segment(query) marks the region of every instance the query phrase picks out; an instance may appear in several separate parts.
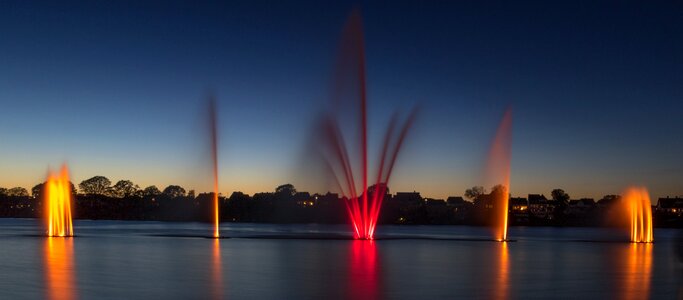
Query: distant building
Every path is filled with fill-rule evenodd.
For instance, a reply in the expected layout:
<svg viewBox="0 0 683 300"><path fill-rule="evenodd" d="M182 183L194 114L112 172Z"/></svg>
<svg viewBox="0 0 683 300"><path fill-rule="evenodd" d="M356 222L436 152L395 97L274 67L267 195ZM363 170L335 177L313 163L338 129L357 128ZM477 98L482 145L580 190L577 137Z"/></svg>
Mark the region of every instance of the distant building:
<svg viewBox="0 0 683 300"><path fill-rule="evenodd" d="M536 218L545 219L549 220L553 219L553 212L554 208L552 204L550 204L547 198L542 194L528 194L528 207L530 215Z"/></svg>
<svg viewBox="0 0 683 300"><path fill-rule="evenodd" d="M524 223L529 221L529 217L528 200L525 198L517 197L513 197L509 199L509 210L510 216L512 220L518 223Z"/></svg>
<svg viewBox="0 0 683 300"><path fill-rule="evenodd" d="M592 210L596 207L596 202L591 198L584 198L576 200L570 200L566 212L567 214L574 215L584 214Z"/></svg>
<svg viewBox="0 0 683 300"><path fill-rule="evenodd" d="M395 196L394 195L393 200L402 204L413 204L418 205L423 203L423 199L420 194L419 192L397 192Z"/></svg>
<svg viewBox="0 0 683 300"><path fill-rule="evenodd" d="M451 196L447 198L446 202L448 206L452 206L457 207L455 206L460 206L464 205L466 201L462 198L464 197L455 196Z"/></svg>
<svg viewBox="0 0 683 300"><path fill-rule="evenodd" d="M683 216L683 198L676 197L672 198L666 197L668 198L659 198L656 206L655 210L659 213L672 216L676 216L680 217Z"/></svg>

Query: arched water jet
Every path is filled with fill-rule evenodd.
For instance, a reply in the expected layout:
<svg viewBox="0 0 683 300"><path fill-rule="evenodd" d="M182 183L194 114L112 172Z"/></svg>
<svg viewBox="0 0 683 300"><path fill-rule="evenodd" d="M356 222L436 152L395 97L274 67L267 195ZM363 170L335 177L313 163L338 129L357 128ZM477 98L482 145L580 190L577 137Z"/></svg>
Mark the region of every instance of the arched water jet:
<svg viewBox="0 0 683 300"><path fill-rule="evenodd" d="M327 162L328 169L345 202L346 209L353 227L355 239L373 239L387 187L395 163L406 136L416 116L416 109L408 116L403 125L399 128L397 114L393 117L383 140L376 180L374 187L369 189L368 180L367 101L365 71L365 57L362 26L360 13L356 10L349 18L342 37L341 48L341 53L332 93L333 105L338 106L343 104L342 99L350 99L359 101L351 104L357 109L358 114L353 116L359 118L357 151L360 157L360 180L353 170L352 153L353 147L347 147L339 121L349 119L339 117L336 113L342 109L334 108L332 113L325 115L322 122L323 156ZM356 183L360 184L360 189L357 189Z"/></svg>

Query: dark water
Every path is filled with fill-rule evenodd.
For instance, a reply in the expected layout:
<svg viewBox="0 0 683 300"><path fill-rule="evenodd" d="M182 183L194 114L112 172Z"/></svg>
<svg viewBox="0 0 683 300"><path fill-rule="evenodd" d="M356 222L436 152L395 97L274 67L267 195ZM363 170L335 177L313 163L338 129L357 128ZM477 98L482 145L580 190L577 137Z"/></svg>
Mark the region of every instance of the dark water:
<svg viewBox="0 0 683 300"><path fill-rule="evenodd" d="M379 236L385 238L373 242L338 239L350 235L345 226L297 225L223 224L222 233L233 238L217 240L199 237L212 234L209 224L99 221L79 221L75 223L76 238L70 239L40 237L42 230L37 220L0 219L0 299L31 298L189 299L430 299L459 298L498 299L560 298L611 299L683 299L683 264L677 254L678 230L660 229L655 231L656 242L650 245L625 243L626 235L618 230L590 228L510 228L509 236L516 241L505 243L486 241L491 236L485 228L454 226L387 226L379 228Z"/></svg>

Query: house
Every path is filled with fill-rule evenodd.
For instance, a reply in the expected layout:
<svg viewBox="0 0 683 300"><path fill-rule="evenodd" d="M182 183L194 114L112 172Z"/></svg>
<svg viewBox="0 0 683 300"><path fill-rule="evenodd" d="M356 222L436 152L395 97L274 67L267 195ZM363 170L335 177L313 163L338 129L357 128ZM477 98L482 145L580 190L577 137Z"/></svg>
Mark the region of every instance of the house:
<svg viewBox="0 0 683 300"><path fill-rule="evenodd" d="M676 216L680 217L683 216L683 198L676 197L672 198L666 197L668 198L659 198L656 206L655 210L659 213L671 216Z"/></svg>
<svg viewBox="0 0 683 300"><path fill-rule="evenodd" d="M530 215L537 218L550 220L553 219L553 213L554 207L543 194L529 194L527 200L528 198L528 209Z"/></svg>

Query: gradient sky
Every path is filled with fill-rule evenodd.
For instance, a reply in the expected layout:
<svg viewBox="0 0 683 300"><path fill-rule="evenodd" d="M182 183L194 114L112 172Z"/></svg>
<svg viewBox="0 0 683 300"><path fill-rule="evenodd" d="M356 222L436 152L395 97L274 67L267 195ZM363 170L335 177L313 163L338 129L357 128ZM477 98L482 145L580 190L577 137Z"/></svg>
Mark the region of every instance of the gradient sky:
<svg viewBox="0 0 683 300"><path fill-rule="evenodd" d="M273 190L279 184L291 182L301 190L316 190L303 173L307 138L316 116L325 106L342 26L354 6L350 3L257 1L193 4L167 1L63 2L33 4L28 1L3 1L0 5L0 187L31 187L44 179L49 164L54 168L67 161L75 183L95 175L105 175L113 181L127 178L142 186L176 184L207 191L208 159L204 125L205 97L212 90L219 99L221 190L225 193L238 190L248 193ZM613 3L536 1L525 4L504 2L442 3L361 2L366 42L371 146L377 147L377 138L393 109L407 110L418 103L423 110L399 160L390 187L392 192L416 190L429 197L461 196L466 188L481 182L489 146L506 106L513 107L513 130L511 192L517 197L563 187L572 197L602 197L634 184L647 186L654 197L683 194L683 3Z"/></svg>

